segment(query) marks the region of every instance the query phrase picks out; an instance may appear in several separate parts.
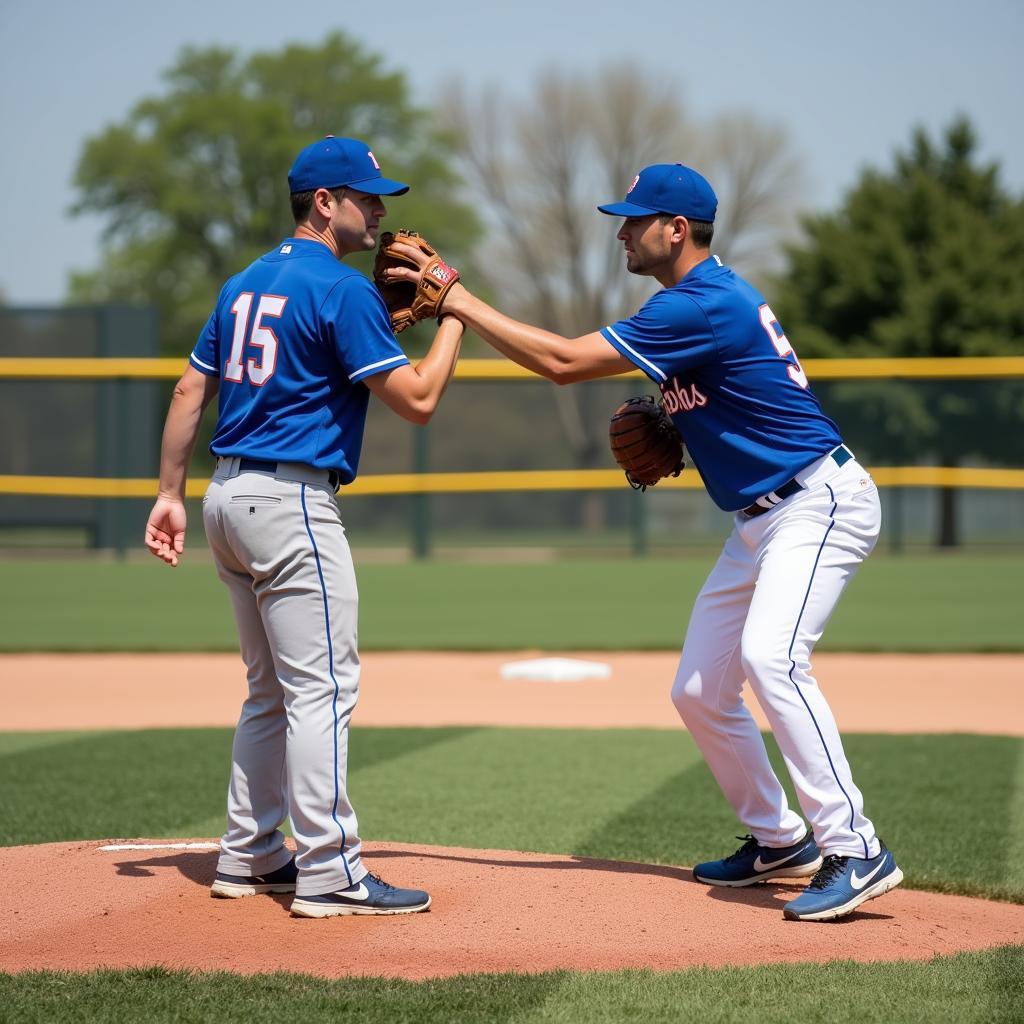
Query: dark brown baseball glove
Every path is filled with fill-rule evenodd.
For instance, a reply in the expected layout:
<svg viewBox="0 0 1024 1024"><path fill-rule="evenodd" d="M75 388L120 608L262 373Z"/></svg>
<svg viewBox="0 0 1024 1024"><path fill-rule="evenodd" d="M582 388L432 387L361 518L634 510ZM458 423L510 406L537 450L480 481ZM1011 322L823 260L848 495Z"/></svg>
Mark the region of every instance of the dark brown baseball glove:
<svg viewBox="0 0 1024 1024"><path fill-rule="evenodd" d="M643 490L668 476L678 476L685 466L685 452L683 440L660 400L648 395L629 399L619 407L611 417L609 428L609 439L612 452L618 464L624 471L631 488Z"/></svg>
<svg viewBox="0 0 1024 1024"><path fill-rule="evenodd" d="M397 334L418 321L437 317L445 296L451 287L459 278L458 271L444 262L431 245L417 232L403 229L395 233L385 232L380 235L373 273L374 280L389 312L393 330ZM405 267L417 272L422 271L418 284L406 281L388 281L385 277L386 270L392 267ZM396 243L407 245L420 250L429 260L422 265L395 248Z"/></svg>

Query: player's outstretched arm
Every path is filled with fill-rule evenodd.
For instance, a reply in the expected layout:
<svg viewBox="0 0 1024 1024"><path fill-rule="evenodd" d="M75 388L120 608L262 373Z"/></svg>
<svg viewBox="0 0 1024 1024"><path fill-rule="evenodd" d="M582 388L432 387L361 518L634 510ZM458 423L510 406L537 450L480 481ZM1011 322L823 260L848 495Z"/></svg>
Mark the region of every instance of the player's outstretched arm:
<svg viewBox="0 0 1024 1024"><path fill-rule="evenodd" d="M189 365L175 387L165 424L161 448L160 478L158 496L148 519L145 534L145 544L152 554L175 567L184 549L186 522L184 499L188 465L196 442L203 411L218 389L218 379L200 373Z"/></svg>
<svg viewBox="0 0 1024 1024"><path fill-rule="evenodd" d="M395 369L365 378L365 382L372 392L404 419L422 425L430 421L453 375L461 347L464 326L458 319L449 316L444 318L438 329L427 355L415 365L406 364Z"/></svg>
<svg viewBox="0 0 1024 1024"><path fill-rule="evenodd" d="M451 313L504 355L533 372L561 384L616 375L634 370L633 364L623 357L597 332L572 339L514 320L475 297L460 282L455 282L444 296L441 308L445 314ZM410 246L400 244L395 247L420 269L391 265L382 271L385 281L417 283L429 261L423 253Z"/></svg>
<svg viewBox="0 0 1024 1024"><path fill-rule="evenodd" d="M598 331L575 338L567 338L541 328L517 321L488 305L457 283L446 298L443 311L454 315L505 356L528 369L559 384L602 378L630 372L636 367L618 352Z"/></svg>

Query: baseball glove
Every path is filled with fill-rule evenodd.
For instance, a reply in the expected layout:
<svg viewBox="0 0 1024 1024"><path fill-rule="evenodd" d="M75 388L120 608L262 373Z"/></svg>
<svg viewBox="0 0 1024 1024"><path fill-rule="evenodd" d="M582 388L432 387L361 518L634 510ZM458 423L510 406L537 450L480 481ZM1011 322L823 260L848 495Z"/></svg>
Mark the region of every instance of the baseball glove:
<svg viewBox="0 0 1024 1024"><path fill-rule="evenodd" d="M373 272L374 280L389 312L393 330L397 334L418 321L437 317L442 303L450 288L459 278L459 272L445 263L426 239L414 231L401 230L396 233L384 232L380 236ZM419 272L422 267L394 247L397 242L420 250L430 259L423 268L419 283L386 280L384 271L394 267L404 267Z"/></svg>
<svg viewBox="0 0 1024 1024"><path fill-rule="evenodd" d="M618 464L624 471L631 488L643 490L667 476L678 476L685 465L685 452L683 440L660 400L648 395L629 399L619 407L611 417L609 428L609 439L612 452Z"/></svg>

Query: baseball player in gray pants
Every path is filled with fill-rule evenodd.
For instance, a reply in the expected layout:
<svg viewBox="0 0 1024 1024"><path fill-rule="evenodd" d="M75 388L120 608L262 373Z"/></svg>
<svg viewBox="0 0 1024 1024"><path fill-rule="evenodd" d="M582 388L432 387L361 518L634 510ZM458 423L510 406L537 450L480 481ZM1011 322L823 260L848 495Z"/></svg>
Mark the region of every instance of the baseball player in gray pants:
<svg viewBox="0 0 1024 1024"><path fill-rule="evenodd" d="M218 394L218 419L210 449L218 463L204 500L204 522L217 569L231 594L250 690L234 735L227 824L211 894L222 897L295 892L291 912L305 918L426 911L431 897L421 890L396 888L369 873L362 860L356 816L346 793L348 729L359 686L356 577L334 491L356 477L370 392L401 416L418 424L429 421L454 371L464 330L458 319L444 318L428 353L414 368L395 339L387 311L371 281L339 261L348 254L372 249L386 209L382 197L403 194L409 186L385 177L365 142L328 136L300 152L288 176L295 233L227 282L174 391L162 442L159 495L146 525L146 545L160 559L175 566L184 549L186 473L204 407ZM280 827L289 816L298 852L293 860Z"/></svg>

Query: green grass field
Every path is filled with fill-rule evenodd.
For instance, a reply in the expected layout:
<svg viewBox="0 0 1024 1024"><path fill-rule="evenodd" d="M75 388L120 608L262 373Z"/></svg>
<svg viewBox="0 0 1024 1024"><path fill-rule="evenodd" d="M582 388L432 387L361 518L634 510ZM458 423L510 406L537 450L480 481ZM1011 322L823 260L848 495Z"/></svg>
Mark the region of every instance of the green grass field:
<svg viewBox="0 0 1024 1024"><path fill-rule="evenodd" d="M739 827L687 732L682 731L453 728L432 729L356 728L352 731L349 784L364 835L371 839L558 853L656 863L689 864L730 852ZM118 836L217 836L223 831L225 786L230 758L230 729L163 730L0 735L0 845ZM868 796L867 810L898 857L910 887L1024 902L1024 739L964 735L914 736L850 735L845 746L860 787ZM767 739L780 778L788 778L772 738Z"/></svg>
<svg viewBox="0 0 1024 1024"><path fill-rule="evenodd" d="M328 1021L419 1022L808 1021L1016 1021L1024 1000L1024 945L918 963L779 965L748 969L470 976L420 983L368 978L331 981L283 974L256 977L148 970L0 975L0 1019L15 1021ZM681 864L722 855L740 831L689 736L681 730L357 729L352 734L350 788L371 850L374 839L515 849ZM421 564L360 566L361 638L366 649L669 649L679 647L691 603L712 561L707 556L657 560L573 560L536 565ZM0 734L0 845L118 836L215 836L222 830L231 733L228 729ZM870 814L897 855L909 887L1024 902L1024 741L1005 737L852 735L845 744ZM153 562L9 561L0 564L0 650L234 650L236 643L227 598L209 562L186 563L175 572ZM968 651L1024 649L1024 557L956 556L873 557L845 596L821 646L833 650ZM772 740L768 741L781 777L786 777Z"/></svg>
<svg viewBox="0 0 1024 1024"><path fill-rule="evenodd" d="M72 975L53 972L0 975L0 1018L15 1021L245 1021L350 1019L381 1022L520 1021L834 1021L838 1011L862 1021L1012 1021L1023 997L1022 946L921 963L797 965L672 972L555 973L535 976L475 975L418 984L382 979L326 980L279 974L258 978L145 970ZM687 865L730 849L739 829L687 734L647 730L355 729L352 736L350 788L372 851L373 839L520 849ZM167 837L217 835L222 830L224 787L230 753L230 730L148 730L99 733L0 734L0 842L4 845L128 835ZM906 872L908 886L1024 902L1024 741L994 736L849 736L847 749L873 816Z"/></svg>
<svg viewBox="0 0 1024 1024"><path fill-rule="evenodd" d="M538 564L496 564L424 563L359 566L361 643L364 649L678 649L693 600L712 563L711 556L653 560L570 560ZM237 644L227 595L209 562L186 562L173 571L155 560L126 562L10 560L0 563L0 651L61 650L236 650ZM850 585L819 647L823 650L878 651L1024 651L1024 555L956 555L874 556Z"/></svg>
<svg viewBox="0 0 1024 1024"><path fill-rule="evenodd" d="M922 963L794 965L784 964L752 969L723 968L661 973L630 971L584 974L564 972L535 975L470 975L419 983L361 977L338 981L284 974L248 977L229 974L185 974L153 969L74 976L43 972L0 976L0 1001L7 1020L28 1024L131 1023L159 1021L264 1024L353 1021L368 1024L619 1024L623 1022L725 1024L755 1021L759 1024L832 1024L841 1019L866 1024L994 1024L1019 1022L1024 993L1023 946L941 958Z"/></svg>

